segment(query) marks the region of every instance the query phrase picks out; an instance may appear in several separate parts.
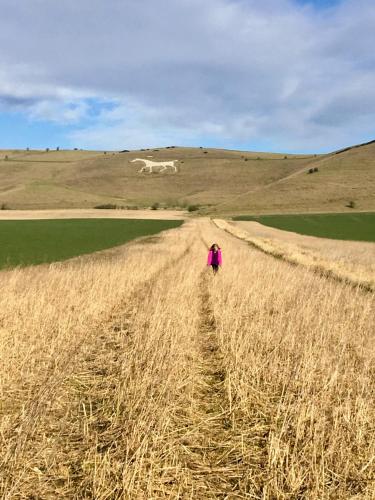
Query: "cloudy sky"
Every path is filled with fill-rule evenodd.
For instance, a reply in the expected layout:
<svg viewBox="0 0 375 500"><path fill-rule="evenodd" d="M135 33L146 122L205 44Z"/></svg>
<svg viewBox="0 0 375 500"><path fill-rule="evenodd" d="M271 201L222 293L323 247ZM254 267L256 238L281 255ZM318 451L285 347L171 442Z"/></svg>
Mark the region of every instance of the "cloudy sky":
<svg viewBox="0 0 375 500"><path fill-rule="evenodd" d="M243 149L294 152L327 151L375 138L375 0L24 0L0 0L0 148L51 147L118 149L173 145L214 146Z"/></svg>

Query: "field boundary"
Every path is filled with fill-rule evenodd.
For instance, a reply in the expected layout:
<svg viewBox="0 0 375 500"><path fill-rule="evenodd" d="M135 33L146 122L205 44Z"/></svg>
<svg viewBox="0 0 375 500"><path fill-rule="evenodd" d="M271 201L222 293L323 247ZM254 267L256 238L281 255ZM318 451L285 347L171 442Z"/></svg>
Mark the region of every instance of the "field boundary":
<svg viewBox="0 0 375 500"><path fill-rule="evenodd" d="M161 210L141 209L137 210L127 209L93 209L68 209L12 210L0 210L0 220L46 220L69 219L137 219L160 220L184 220L188 218L188 214L186 211L168 210Z"/></svg>
<svg viewBox="0 0 375 500"><path fill-rule="evenodd" d="M174 229L182 225L183 221L176 220L124 219L55 219L57 220L9 221L0 221L0 237L5 241L0 250L0 269L5 268L23 267L48 263L60 262L83 255L105 250L121 246L133 240L158 234L166 230Z"/></svg>
<svg viewBox="0 0 375 500"><path fill-rule="evenodd" d="M224 230L231 235L247 243L258 250L277 259L281 260L293 266L301 266L322 277L351 286L364 292L375 293L375 283L371 281L367 281L340 270L333 269L328 261L323 261L318 264L314 262L313 255L309 256L301 253L297 256L288 254L285 248L273 246L270 240L265 240L261 238L256 238L252 237L245 231L231 225L226 221L222 219L212 219L213 223L220 229Z"/></svg>
<svg viewBox="0 0 375 500"><path fill-rule="evenodd" d="M375 212L365 211L326 213L311 213L269 214L250 216L243 215L233 217L234 222L256 222L264 226L301 235L338 241L348 241L368 243L375 243L375 236L372 230L375 219Z"/></svg>

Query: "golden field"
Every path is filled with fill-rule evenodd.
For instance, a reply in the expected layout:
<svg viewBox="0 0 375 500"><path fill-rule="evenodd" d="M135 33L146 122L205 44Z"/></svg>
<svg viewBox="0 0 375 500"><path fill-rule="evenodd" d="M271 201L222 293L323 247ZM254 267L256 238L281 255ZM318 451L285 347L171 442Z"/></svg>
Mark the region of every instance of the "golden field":
<svg viewBox="0 0 375 500"><path fill-rule="evenodd" d="M221 228L236 237L247 242L265 253L285 261L291 264L305 266L310 270L346 283L361 287L370 291L375 291L375 244L371 242L366 242L334 240L303 235L266 226L256 222L248 221L233 222L218 219L214 222Z"/></svg>
<svg viewBox="0 0 375 500"><path fill-rule="evenodd" d="M86 209L109 203L126 207L144 209L156 203L169 209L184 208L190 205L198 205L202 213L219 215L255 213L343 212L351 210L347 206L350 201L354 202L358 211L375 211L375 143L350 149L339 154L313 155L299 155L236 151L206 148L169 147L127 152L79 151L0 151L0 204L14 210L69 209ZM137 158L158 162L176 160L177 173L169 171L149 173L141 171L143 163L131 161ZM307 173L312 167L319 170L311 175Z"/></svg>
<svg viewBox="0 0 375 500"><path fill-rule="evenodd" d="M375 295L351 283L342 283L311 271L307 265L293 265L270 256L222 230L207 219L192 219L177 229L115 249L61 263L0 272L0 322L0 383L1 405L0 490L2 499L46 498L139 499L162 498L201 499L227 498L298 499L374 499L375 459L374 325ZM205 265L207 247L216 240L223 248L224 267L215 277Z"/></svg>

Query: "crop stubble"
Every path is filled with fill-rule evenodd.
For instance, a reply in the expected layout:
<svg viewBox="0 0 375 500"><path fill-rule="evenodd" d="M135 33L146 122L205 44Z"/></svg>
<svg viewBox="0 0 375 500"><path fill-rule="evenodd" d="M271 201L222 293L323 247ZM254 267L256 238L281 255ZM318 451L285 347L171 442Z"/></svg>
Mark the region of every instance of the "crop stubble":
<svg viewBox="0 0 375 500"><path fill-rule="evenodd" d="M1 492L3 498L297 498L372 498L374 487L374 344L373 339L374 295L317 275L302 267L293 267L251 248L203 219L190 221L180 228L167 232L149 244L135 243L108 253L60 264L0 273L2 292L0 299L1 371ZM214 240L224 248L224 267L216 277L205 269L206 248Z"/></svg>

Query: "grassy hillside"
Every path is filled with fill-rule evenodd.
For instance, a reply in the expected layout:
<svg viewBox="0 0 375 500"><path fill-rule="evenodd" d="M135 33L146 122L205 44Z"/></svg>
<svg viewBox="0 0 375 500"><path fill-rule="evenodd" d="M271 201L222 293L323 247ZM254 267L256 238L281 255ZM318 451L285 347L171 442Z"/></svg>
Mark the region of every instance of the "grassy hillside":
<svg viewBox="0 0 375 500"><path fill-rule="evenodd" d="M112 153L75 151L29 152L12 152L0 153L0 204L5 203L11 208L30 208L91 207L98 204L109 203L143 207L158 202L171 207L183 204L213 205L224 202L255 186L259 187L297 171L304 165L310 162L312 158L301 156L284 159L284 155L255 153L195 148L166 148L158 150L138 151L128 153ZM176 174L167 171L163 173L138 173L144 163L139 162L131 163L134 158L152 159L153 161L178 160ZM4 159L6 153L8 160Z"/></svg>
<svg viewBox="0 0 375 500"><path fill-rule="evenodd" d="M258 213L328 211L352 211L348 206L352 200L357 210L375 210L375 142L367 145L351 148L345 151L331 154L316 159L311 167L318 168L318 172L308 174L308 168L297 175L293 175L259 190L252 190L226 202L217 209L223 211Z"/></svg>
<svg viewBox="0 0 375 500"><path fill-rule="evenodd" d="M375 210L375 201L373 195L375 187L375 143L328 155L291 155L195 148L164 148L120 153L87 151L0 151L0 203L15 209L60 208L84 208L109 203L131 207L146 207L156 203L172 208L177 206L198 204L205 213L227 214L323 211L343 211L350 201L355 201L359 210ZM140 173L143 163L130 161L136 158L163 161L177 160L177 173L167 170L161 173ZM319 169L314 174L307 173L310 168Z"/></svg>

